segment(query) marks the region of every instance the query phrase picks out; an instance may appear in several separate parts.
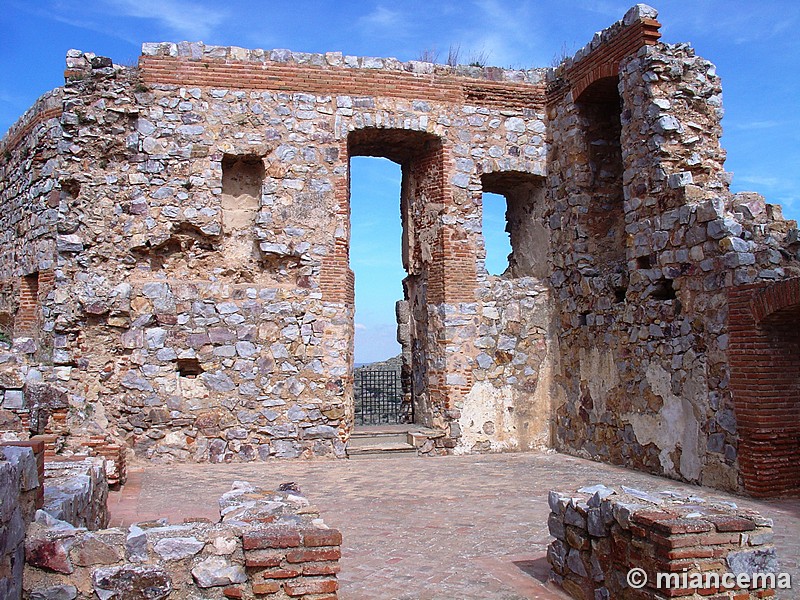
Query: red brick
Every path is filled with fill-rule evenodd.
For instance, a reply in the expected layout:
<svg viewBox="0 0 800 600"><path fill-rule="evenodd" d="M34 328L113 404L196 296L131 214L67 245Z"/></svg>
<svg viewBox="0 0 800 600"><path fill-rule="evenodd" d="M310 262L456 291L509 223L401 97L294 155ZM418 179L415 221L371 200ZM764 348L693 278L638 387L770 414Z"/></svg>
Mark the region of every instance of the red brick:
<svg viewBox="0 0 800 600"><path fill-rule="evenodd" d="M703 533L666 536L653 532L650 536L652 542L659 546L670 549L687 547L691 546L733 544L738 544L739 540L739 535L734 533Z"/></svg>
<svg viewBox="0 0 800 600"><path fill-rule="evenodd" d="M223 589L223 594L226 598L239 599L243 597L243 593L240 587L235 586L231 586Z"/></svg>
<svg viewBox="0 0 800 600"><path fill-rule="evenodd" d="M244 550L279 548L289 548L301 546L301 538L299 532L295 530L287 528L266 528L244 533L242 537Z"/></svg>
<svg viewBox="0 0 800 600"><path fill-rule="evenodd" d="M756 527L755 523L749 519L732 515L714 515L705 517L716 526L717 531L722 532L741 532L754 530Z"/></svg>
<svg viewBox="0 0 800 600"><path fill-rule="evenodd" d="M318 561L331 561L341 559L341 552L339 547L323 547L312 549L302 549L292 550L287 553L287 561L290 563L313 562Z"/></svg>
<svg viewBox="0 0 800 600"><path fill-rule="evenodd" d="M250 567L275 567L280 566L285 556L283 553L278 553L267 550L250 550L245 552L245 566Z"/></svg>
<svg viewBox="0 0 800 600"><path fill-rule="evenodd" d="M332 546L339 546L342 542L342 536L340 531L336 529L315 529L305 529L302 533L304 545L307 547Z"/></svg>
<svg viewBox="0 0 800 600"><path fill-rule="evenodd" d="M651 528L657 532L669 535L693 533L699 533L713 531L713 525L704 519L692 518L673 518L661 521L653 522Z"/></svg>
<svg viewBox="0 0 800 600"><path fill-rule="evenodd" d="M275 593L279 591L281 587L280 583L274 582L263 582L261 583L253 583L251 588L254 594L259 595L263 595Z"/></svg>
<svg viewBox="0 0 800 600"><path fill-rule="evenodd" d="M338 583L336 579L315 579L306 578L296 581L284 583L284 589L288 595L293 597L302 596L306 594L323 594L336 592L338 588Z"/></svg>
<svg viewBox="0 0 800 600"><path fill-rule="evenodd" d="M303 575L337 575L341 570L341 565L337 562L319 562L317 563L304 563L302 566L302 571Z"/></svg>
<svg viewBox="0 0 800 600"><path fill-rule="evenodd" d="M265 580L272 579L286 579L298 577L302 574L302 571L297 568L266 568L258 572L258 576Z"/></svg>
<svg viewBox="0 0 800 600"><path fill-rule="evenodd" d="M658 555L670 560L674 560L692 558L714 558L714 552L711 548L699 546L691 546L683 548L667 550L660 548L656 551Z"/></svg>

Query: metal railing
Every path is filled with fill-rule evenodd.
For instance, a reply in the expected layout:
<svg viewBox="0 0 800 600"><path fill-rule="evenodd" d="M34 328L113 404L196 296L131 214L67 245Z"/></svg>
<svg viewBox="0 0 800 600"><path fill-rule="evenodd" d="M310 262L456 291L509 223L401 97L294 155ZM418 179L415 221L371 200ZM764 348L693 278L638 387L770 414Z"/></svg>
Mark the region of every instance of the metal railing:
<svg viewBox="0 0 800 600"><path fill-rule="evenodd" d="M364 370L356 371L354 385L355 407L355 425L364 425L398 424L409 422L404 405L400 373L395 370Z"/></svg>

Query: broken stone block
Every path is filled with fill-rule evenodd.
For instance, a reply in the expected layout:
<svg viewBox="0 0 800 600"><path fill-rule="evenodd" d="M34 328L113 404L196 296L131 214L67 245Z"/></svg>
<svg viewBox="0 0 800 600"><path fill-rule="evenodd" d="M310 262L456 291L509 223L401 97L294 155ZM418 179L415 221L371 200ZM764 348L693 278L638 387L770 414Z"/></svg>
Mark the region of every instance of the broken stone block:
<svg viewBox="0 0 800 600"><path fill-rule="evenodd" d="M31 591L29 598L32 600L76 600L78 592L77 587L67 584L65 585L58 585L42 590L37 590Z"/></svg>
<svg viewBox="0 0 800 600"><path fill-rule="evenodd" d="M201 551L206 544L193 537L176 537L174 538L164 538L155 543L154 548L155 552L165 560L182 560L195 555Z"/></svg>
<svg viewBox="0 0 800 600"><path fill-rule="evenodd" d="M192 575L200 588L205 588L223 586L247 581L247 576L243 566L239 565L232 565L228 559L216 556L207 558L196 565L191 571Z"/></svg>
<svg viewBox="0 0 800 600"><path fill-rule="evenodd" d="M94 591L101 600L114 600L118 598L128 600L162 600L169 596L173 588L172 581L168 573L160 567L152 566L136 566L128 564L117 567L99 568L92 573L92 580Z"/></svg>

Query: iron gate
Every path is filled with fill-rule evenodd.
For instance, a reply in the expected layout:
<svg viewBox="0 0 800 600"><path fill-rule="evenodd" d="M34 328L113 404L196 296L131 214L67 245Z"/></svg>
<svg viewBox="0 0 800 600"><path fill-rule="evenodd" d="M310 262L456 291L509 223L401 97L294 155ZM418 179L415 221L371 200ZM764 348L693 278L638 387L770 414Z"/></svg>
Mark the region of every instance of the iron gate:
<svg viewBox="0 0 800 600"><path fill-rule="evenodd" d="M355 373L354 389L355 403L355 425L364 425L397 424L408 422L408 417L403 405L403 395L400 374L397 370L360 370Z"/></svg>

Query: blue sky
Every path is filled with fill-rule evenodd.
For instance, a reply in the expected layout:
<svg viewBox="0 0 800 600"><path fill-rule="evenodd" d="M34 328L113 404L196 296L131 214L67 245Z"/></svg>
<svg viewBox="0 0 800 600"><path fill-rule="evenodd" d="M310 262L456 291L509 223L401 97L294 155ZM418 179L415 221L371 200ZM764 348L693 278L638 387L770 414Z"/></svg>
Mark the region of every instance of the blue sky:
<svg viewBox="0 0 800 600"><path fill-rule="evenodd" d="M436 0L396 2L382 1L296 0L292 2L177 0L63 0L4 0L0 17L0 130L5 131L42 93L63 83L64 55L71 47L111 57L118 64L136 64L142 41L200 40L212 44L317 52L341 51L347 54L417 59L424 50L438 52L443 61L450 45L459 45L464 60L483 54L491 65L518 68L548 66L563 47L570 53L589 41L594 32L619 19L633 2L609 0ZM752 190L764 194L770 202L783 204L786 216L800 219L800 121L799 110L800 3L795 0L762 1L720 0L670 0L651 3L659 10L664 42L690 42L699 54L715 63L723 80L725 111L723 143L728 152L727 169L734 172L733 191ZM363 159L354 167L353 193L354 217L353 263L357 276L357 363L383 358L394 353L393 302L401 296L399 245L399 169L384 161ZM502 210L486 217L502 229Z"/></svg>

